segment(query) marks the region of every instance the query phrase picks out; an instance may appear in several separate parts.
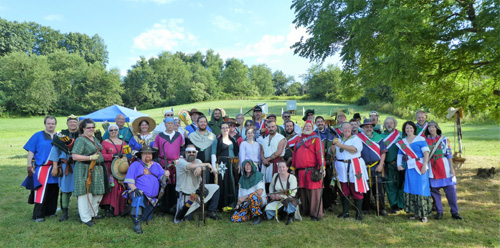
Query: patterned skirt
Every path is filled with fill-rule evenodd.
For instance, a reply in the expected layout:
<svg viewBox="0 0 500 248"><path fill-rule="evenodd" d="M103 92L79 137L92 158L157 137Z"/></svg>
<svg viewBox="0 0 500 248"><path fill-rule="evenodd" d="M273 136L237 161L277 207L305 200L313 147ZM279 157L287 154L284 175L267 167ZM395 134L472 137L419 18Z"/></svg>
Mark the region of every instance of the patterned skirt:
<svg viewBox="0 0 500 248"><path fill-rule="evenodd" d="M259 196L254 192L254 193L250 194L246 202L242 205L240 210L235 211L231 219L232 222L243 222L248 220L256 216L262 215L262 211L261 209L263 202L261 197Z"/></svg>
<svg viewBox="0 0 500 248"><path fill-rule="evenodd" d="M432 197L430 196L426 196L411 194L404 192L404 211L408 213L413 213L420 218L422 218L428 216L432 214Z"/></svg>

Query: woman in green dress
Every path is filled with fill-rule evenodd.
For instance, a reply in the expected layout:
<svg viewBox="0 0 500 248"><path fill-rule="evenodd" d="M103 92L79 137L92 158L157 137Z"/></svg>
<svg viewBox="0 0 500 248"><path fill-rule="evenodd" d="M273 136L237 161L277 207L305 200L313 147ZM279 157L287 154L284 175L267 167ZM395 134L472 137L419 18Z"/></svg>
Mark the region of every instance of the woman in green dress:
<svg viewBox="0 0 500 248"><path fill-rule="evenodd" d="M74 170L74 177L75 189L74 194L78 199L78 208L81 221L90 227L96 223L92 220L103 218L98 216L99 204L104 194L110 191L106 169L104 167L104 160L101 153L102 147L98 140L94 137L95 125L94 121L90 119L85 119L80 122L79 127L80 137L75 140L74 146L72 152L73 158L76 162ZM92 170L93 163L95 165ZM88 186L87 181L90 183Z"/></svg>

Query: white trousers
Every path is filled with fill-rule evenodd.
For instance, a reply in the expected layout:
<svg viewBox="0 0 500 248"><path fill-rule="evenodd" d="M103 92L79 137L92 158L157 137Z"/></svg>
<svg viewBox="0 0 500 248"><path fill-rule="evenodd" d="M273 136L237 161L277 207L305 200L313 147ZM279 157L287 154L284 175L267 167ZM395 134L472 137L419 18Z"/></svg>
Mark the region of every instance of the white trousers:
<svg viewBox="0 0 500 248"><path fill-rule="evenodd" d="M99 208L99 202L100 204L102 197L103 199L103 195L94 195L90 193L89 193L87 199L87 195L82 195L78 196L78 209L81 221L85 223L86 222L90 221L93 217L97 216ZM89 203L90 200L90 205Z"/></svg>

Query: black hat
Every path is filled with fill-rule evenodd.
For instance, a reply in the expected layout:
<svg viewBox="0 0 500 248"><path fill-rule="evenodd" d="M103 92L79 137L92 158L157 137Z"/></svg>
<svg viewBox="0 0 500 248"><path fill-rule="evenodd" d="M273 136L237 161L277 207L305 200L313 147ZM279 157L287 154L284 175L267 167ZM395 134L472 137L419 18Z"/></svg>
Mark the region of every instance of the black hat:
<svg viewBox="0 0 500 248"><path fill-rule="evenodd" d="M262 110L261 106L257 105L253 108L253 112L258 111L262 112Z"/></svg>
<svg viewBox="0 0 500 248"><path fill-rule="evenodd" d="M158 151L158 149L150 146L148 145L144 145L140 151L136 152L135 156L139 158L141 158L142 153L149 153L153 154L154 157L155 155Z"/></svg>
<svg viewBox="0 0 500 248"><path fill-rule="evenodd" d="M357 119L355 120L360 119L361 119L360 113L356 113L353 115L353 119Z"/></svg>
<svg viewBox="0 0 500 248"><path fill-rule="evenodd" d="M361 128L363 128L363 126L370 125L373 127L375 127L375 124L370 121L371 120L365 119L363 123L363 124L360 125Z"/></svg>
<svg viewBox="0 0 500 248"><path fill-rule="evenodd" d="M276 120L277 118L275 114L270 114L265 118L268 119L271 117L274 117Z"/></svg>
<svg viewBox="0 0 500 248"><path fill-rule="evenodd" d="M305 122L309 113L315 114L315 113L314 109L307 109L305 112L305 113L302 119L303 119Z"/></svg>

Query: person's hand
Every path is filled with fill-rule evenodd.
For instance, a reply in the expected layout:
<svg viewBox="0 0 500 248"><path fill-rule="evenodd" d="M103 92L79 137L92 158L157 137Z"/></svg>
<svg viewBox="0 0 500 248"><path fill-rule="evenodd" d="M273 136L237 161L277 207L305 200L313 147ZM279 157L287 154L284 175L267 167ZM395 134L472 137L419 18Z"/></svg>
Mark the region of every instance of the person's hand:
<svg viewBox="0 0 500 248"><path fill-rule="evenodd" d="M34 172L34 169L32 165L29 165L27 168L27 172L30 177L32 177Z"/></svg>
<svg viewBox="0 0 500 248"><path fill-rule="evenodd" d="M57 165L53 165L52 172L51 170L51 175L54 177L56 177L58 173L58 166Z"/></svg>
<svg viewBox="0 0 500 248"><path fill-rule="evenodd" d="M399 171L403 171L404 169L401 165L397 165L399 166L397 167Z"/></svg>
<svg viewBox="0 0 500 248"><path fill-rule="evenodd" d="M241 174L241 166L238 166L238 174Z"/></svg>
<svg viewBox="0 0 500 248"><path fill-rule="evenodd" d="M141 191L137 188L135 189L134 189L133 193L135 197L139 197L143 195L142 191Z"/></svg>
<svg viewBox="0 0 500 248"><path fill-rule="evenodd" d="M98 154L94 154L89 156L90 158L90 160L95 160L99 159L99 155Z"/></svg>
<svg viewBox="0 0 500 248"><path fill-rule="evenodd" d="M145 141L141 139L142 140L140 140L137 142L141 145L144 145L145 143Z"/></svg>
<svg viewBox="0 0 500 248"><path fill-rule="evenodd" d="M164 172L165 177L169 178L170 174L171 173L167 170L165 170L165 174Z"/></svg>
<svg viewBox="0 0 500 248"><path fill-rule="evenodd" d="M421 174L425 174L428 169L426 164L425 163L422 167Z"/></svg>
<svg viewBox="0 0 500 248"><path fill-rule="evenodd" d="M383 170L383 166L385 165L382 164L380 164L376 167L375 172L381 173Z"/></svg>
<svg viewBox="0 0 500 248"><path fill-rule="evenodd" d="M201 171L202 171L201 167L197 167L194 171L194 173L193 171L194 176L199 177L197 176L201 175Z"/></svg>
<svg viewBox="0 0 500 248"><path fill-rule="evenodd" d="M322 169L321 168L322 177L324 178L326 175L326 170Z"/></svg>
<svg viewBox="0 0 500 248"><path fill-rule="evenodd" d="M263 192L263 189L259 189L255 191L259 196L261 196Z"/></svg>
<svg viewBox="0 0 500 248"><path fill-rule="evenodd" d="M336 145L340 142L338 138L334 138L332 142L332 145Z"/></svg>

